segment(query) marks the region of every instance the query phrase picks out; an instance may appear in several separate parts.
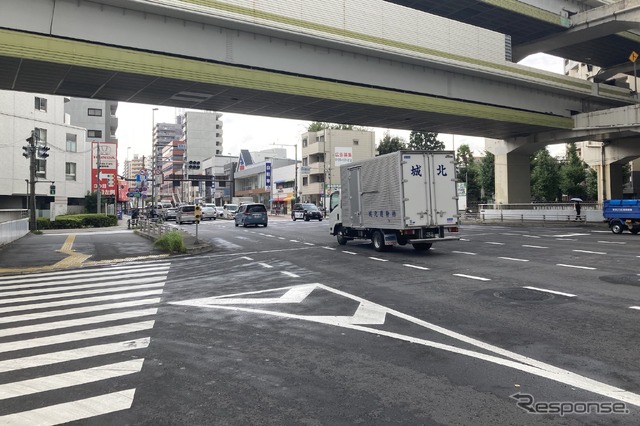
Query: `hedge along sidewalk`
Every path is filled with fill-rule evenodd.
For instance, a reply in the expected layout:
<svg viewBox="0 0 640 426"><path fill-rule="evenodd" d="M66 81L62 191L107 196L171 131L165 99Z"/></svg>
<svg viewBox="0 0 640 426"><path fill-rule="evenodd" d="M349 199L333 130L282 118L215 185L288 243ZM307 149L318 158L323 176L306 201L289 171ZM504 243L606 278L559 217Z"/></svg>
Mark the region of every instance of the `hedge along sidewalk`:
<svg viewBox="0 0 640 426"><path fill-rule="evenodd" d="M94 228L102 228L118 226L119 222L117 216L113 215L99 214L77 214L75 215L58 215L53 222L48 218L38 218L36 221L37 230L41 231L53 229L71 229Z"/></svg>

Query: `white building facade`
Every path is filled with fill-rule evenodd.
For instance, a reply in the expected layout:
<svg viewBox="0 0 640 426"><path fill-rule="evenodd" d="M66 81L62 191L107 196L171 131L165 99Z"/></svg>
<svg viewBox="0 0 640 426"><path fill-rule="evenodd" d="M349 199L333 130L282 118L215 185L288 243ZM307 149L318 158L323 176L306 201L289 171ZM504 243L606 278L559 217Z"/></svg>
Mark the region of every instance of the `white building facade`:
<svg viewBox="0 0 640 426"><path fill-rule="evenodd" d="M57 214L78 213L84 211L84 199L90 186L88 179L91 173L90 147L86 142L86 129L70 125L70 117L65 112L65 98L58 96L36 94L12 91L0 91L0 137L4 142L0 147L0 209L28 209L27 193L30 176L30 160L23 156L26 140L34 131L39 145L49 147L48 157L36 159L36 217L49 217L51 204L55 202Z"/></svg>

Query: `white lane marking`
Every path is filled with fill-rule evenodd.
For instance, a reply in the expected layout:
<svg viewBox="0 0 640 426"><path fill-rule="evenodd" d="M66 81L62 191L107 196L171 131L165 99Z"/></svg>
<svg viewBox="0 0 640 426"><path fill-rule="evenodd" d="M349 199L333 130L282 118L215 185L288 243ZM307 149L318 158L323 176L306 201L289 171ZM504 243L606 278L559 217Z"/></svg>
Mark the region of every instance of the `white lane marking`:
<svg viewBox="0 0 640 426"><path fill-rule="evenodd" d="M579 236L587 236L590 234L586 233L567 233L569 234L565 234L555 235L555 237L560 238L570 237Z"/></svg>
<svg viewBox="0 0 640 426"><path fill-rule="evenodd" d="M626 242L620 241L597 241L598 243L607 244L611 244L626 245Z"/></svg>
<svg viewBox="0 0 640 426"><path fill-rule="evenodd" d="M592 267L582 266L576 265L560 264L556 264L556 266L559 266L573 268L591 270L596 270L596 268Z"/></svg>
<svg viewBox="0 0 640 426"><path fill-rule="evenodd" d="M253 260L253 258L246 256L241 256L243 257L239 257L239 259L243 259L251 261Z"/></svg>
<svg viewBox="0 0 640 426"><path fill-rule="evenodd" d="M336 248L325 246L324 246L321 248L329 250L334 250L335 252Z"/></svg>
<svg viewBox="0 0 640 426"><path fill-rule="evenodd" d="M0 417L0 423L7 426L30 425L36 425L45 426L62 424L74 421L118 411L126 410L130 408L134 399L135 389L131 389L123 391L107 394L66 403L58 404L27 411L12 414Z"/></svg>
<svg viewBox="0 0 640 426"><path fill-rule="evenodd" d="M469 275L463 274L454 274L452 275L461 277L465 278L468 278L476 280L485 281L490 281L490 279L488 278L481 277Z"/></svg>
<svg viewBox="0 0 640 426"><path fill-rule="evenodd" d="M63 351L48 353L26 357L7 360L0 362L0 373L55 364L60 363L87 358L133 350L147 348L150 342L150 338L146 337L138 339L114 343L90 346L81 348Z"/></svg>
<svg viewBox="0 0 640 426"><path fill-rule="evenodd" d="M37 296L23 297L4 299L0 299L0 304L9 304L27 302L31 302L41 300L46 300L79 296L117 292L132 290L137 290L161 287L164 287L164 281L158 283L130 286L114 287L102 288L97 290L93 290L70 292L64 292L53 294L49 294Z"/></svg>
<svg viewBox="0 0 640 426"><path fill-rule="evenodd" d="M275 238L275 236L270 234L266 234L267 237L271 238Z"/></svg>
<svg viewBox="0 0 640 426"><path fill-rule="evenodd" d="M130 333L147 330L153 328L154 320L141 322L118 326L108 327L83 331L30 339L13 342L0 343L0 353L18 350L28 349L62 343L66 343L71 342Z"/></svg>
<svg viewBox="0 0 640 426"><path fill-rule="evenodd" d="M140 371L142 367L144 359L133 360L64 373L0 385L0 400L12 398L85 384L136 373Z"/></svg>
<svg viewBox="0 0 640 426"><path fill-rule="evenodd" d="M220 298L197 299L170 303L176 305L228 310L270 315L283 318L290 318L309 321L371 333L377 336L384 336L422 345L493 363L500 366L511 368L571 386L634 405L640 407L640 395L577 374L498 347L455 332L397 311L318 283L233 295L238 296L268 292L279 292L301 287L308 291L309 287L331 292L360 303L360 307L371 313L372 319L384 322L384 316L392 315L480 349L482 351L476 351L383 330L379 327L366 327L353 316L349 317L324 315L310 316L239 306L219 305ZM281 303L278 298L273 298L275 303ZM239 297L237 301L250 300Z"/></svg>
<svg viewBox="0 0 640 426"><path fill-rule="evenodd" d="M407 264L403 264L403 266L417 269L424 270L430 270L429 268L425 267L423 267L415 265Z"/></svg>
<svg viewBox="0 0 640 426"><path fill-rule="evenodd" d="M352 255L356 255L357 253L349 251L344 250L341 252Z"/></svg>
<svg viewBox="0 0 640 426"><path fill-rule="evenodd" d="M387 259L383 259L375 257L373 257L369 256L370 259L383 262L389 261Z"/></svg>
<svg viewBox="0 0 640 426"><path fill-rule="evenodd" d="M311 246L314 246L315 244L307 242L304 242L303 244Z"/></svg>
<svg viewBox="0 0 640 426"><path fill-rule="evenodd" d="M157 290L127 293L118 293L105 296L97 296L88 298L76 299L64 299L60 301L44 303L38 303L26 305L5 307L0 307L0 313L15 312L37 309L41 309L62 306L76 305L88 303L99 302L109 300L128 298L143 297L163 294L163 289Z"/></svg>
<svg viewBox="0 0 640 426"><path fill-rule="evenodd" d="M113 277L108 277L106 281L102 281L92 278L78 280L74 280L50 282L44 282L21 285L12 285L5 287L0 287L0 297L5 297L12 296L54 292L95 288L101 287L107 290L124 284L115 282ZM156 283L160 280L166 279L167 274L163 272L162 277L143 277L127 280L126 284L129 285L135 284ZM67 284L81 282L86 283L89 280L90 284L67 285ZM130 278L119 276L118 279L125 278ZM29 289L22 289L27 286ZM13 291L3 291L5 290L15 290ZM141 276L138 273L137 277Z"/></svg>
<svg viewBox="0 0 640 426"><path fill-rule="evenodd" d="M522 245L522 247L531 248L542 249L546 249L549 248L545 246L529 245Z"/></svg>
<svg viewBox="0 0 640 426"><path fill-rule="evenodd" d="M631 306L630 309L640 310L640 306Z"/></svg>
<svg viewBox="0 0 640 426"><path fill-rule="evenodd" d="M258 265L263 266L265 268L272 268L274 267L270 265L265 263L259 262L258 261Z"/></svg>
<svg viewBox="0 0 640 426"><path fill-rule="evenodd" d="M4 329L0 329L0 337L15 336L15 335L40 332L45 331L80 326L127 319L136 318L144 316L155 315L157 312L157 308L149 308L151 309L136 310L90 317L38 324Z"/></svg>
<svg viewBox="0 0 640 426"><path fill-rule="evenodd" d="M106 269L103 271L96 271L95 269L68 271L70 272L54 272L31 274L18 277L15 275L0 277L0 289L11 288L5 284L10 284L35 282L40 283L46 278L49 282L53 282L59 279L64 279L68 282L78 282L68 279L81 274L84 280L95 277L107 277L111 275L139 277L144 271L145 276L164 273L166 275L169 269L169 265L159 267L155 265L151 267L142 264L139 270L131 266L130 267L115 269ZM126 275L125 272L135 272L135 275Z"/></svg>
<svg viewBox="0 0 640 426"><path fill-rule="evenodd" d="M521 236L525 237L530 238L542 238L539 236L535 235L524 234Z"/></svg>
<svg viewBox="0 0 640 426"><path fill-rule="evenodd" d="M504 232L505 233L500 233L501 235L510 236L520 236L521 234L514 233Z"/></svg>
<svg viewBox="0 0 640 426"><path fill-rule="evenodd" d="M281 271L282 274L292 277L297 278L299 278L299 275L286 271Z"/></svg>
<svg viewBox="0 0 640 426"><path fill-rule="evenodd" d="M529 260L527 259L514 258L508 257L498 257L499 259L515 261L524 262L529 262Z"/></svg>
<svg viewBox="0 0 640 426"><path fill-rule="evenodd" d="M558 241L577 241L577 239L563 238L554 238Z"/></svg>
<svg viewBox="0 0 640 426"><path fill-rule="evenodd" d="M292 240L294 239L288 241L290 241L291 242L296 243L300 242L297 240Z"/></svg>
<svg viewBox="0 0 640 426"><path fill-rule="evenodd" d="M477 253L461 251L452 251L452 253L462 254L471 255L477 255Z"/></svg>
<svg viewBox="0 0 640 426"><path fill-rule="evenodd" d="M58 310L53 310L39 313L23 314L4 317L0 317L0 324L3 324L20 321L27 321L64 316L79 314L104 310L109 310L141 306L151 304L158 304L162 300L159 298L154 298L152 299L145 299L126 302L114 303L90 306L86 307Z"/></svg>
<svg viewBox="0 0 640 426"><path fill-rule="evenodd" d="M575 249L571 251L583 253L590 254L606 255L608 253L602 252L591 251Z"/></svg>
<svg viewBox="0 0 640 426"><path fill-rule="evenodd" d="M460 238L460 241L470 241L470 239L462 238Z"/></svg>
<svg viewBox="0 0 640 426"><path fill-rule="evenodd" d="M499 245L503 245L506 243L498 242L485 242L486 244Z"/></svg>
<svg viewBox="0 0 640 426"><path fill-rule="evenodd" d="M281 240L285 240L287 238L283 237L276 237Z"/></svg>
<svg viewBox="0 0 640 426"><path fill-rule="evenodd" d="M529 289L537 291L549 293L566 296L567 297L576 297L576 295L574 294L566 293L558 291L551 290L545 289L529 286L523 286L523 288Z"/></svg>

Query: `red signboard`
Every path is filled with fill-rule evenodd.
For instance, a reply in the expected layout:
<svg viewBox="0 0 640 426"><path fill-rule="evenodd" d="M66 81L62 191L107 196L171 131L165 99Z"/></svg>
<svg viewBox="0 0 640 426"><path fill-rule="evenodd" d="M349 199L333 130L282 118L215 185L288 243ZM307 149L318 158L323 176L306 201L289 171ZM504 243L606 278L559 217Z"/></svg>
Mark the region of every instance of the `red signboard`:
<svg viewBox="0 0 640 426"><path fill-rule="evenodd" d="M117 187L117 143L113 142L94 142L92 144L92 176L91 180L92 186L92 192L96 192L99 184L101 195L108 196L115 196ZM100 164L98 171L98 160Z"/></svg>

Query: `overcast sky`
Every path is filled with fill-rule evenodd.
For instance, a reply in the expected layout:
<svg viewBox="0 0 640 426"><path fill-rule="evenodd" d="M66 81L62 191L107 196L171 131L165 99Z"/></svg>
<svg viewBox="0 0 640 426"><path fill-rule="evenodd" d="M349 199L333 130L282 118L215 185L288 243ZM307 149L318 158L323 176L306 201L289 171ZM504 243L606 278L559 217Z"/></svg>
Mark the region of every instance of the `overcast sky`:
<svg viewBox="0 0 640 426"><path fill-rule="evenodd" d="M221 111L223 124L223 154L238 155L241 148L258 151L270 148L275 144L294 145L300 140L300 135L306 131L309 122L305 121L233 114ZM119 102L117 111L118 127L116 135L119 143L118 159L120 164L124 164L124 159L133 158L133 154L150 155L151 151L153 119L157 123L164 122L175 123L175 116L186 111L178 108ZM557 73L563 73L563 59L543 54L535 54L519 63ZM440 134L437 138L445 143L447 149L457 148L462 144L467 144L478 154L484 152L484 139L468 136ZM389 129L391 136L398 136L408 141L409 131ZM564 145L549 147L553 156L564 152ZM388 129L374 129L376 133L376 144L380 141ZM294 147L287 147L289 158L294 158ZM152 110L157 107L158 109L153 115Z"/></svg>

